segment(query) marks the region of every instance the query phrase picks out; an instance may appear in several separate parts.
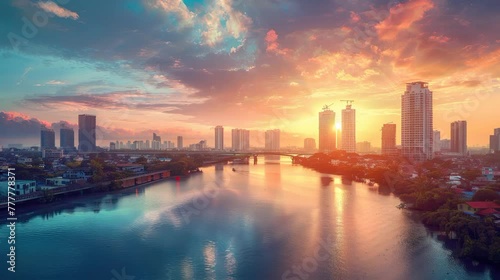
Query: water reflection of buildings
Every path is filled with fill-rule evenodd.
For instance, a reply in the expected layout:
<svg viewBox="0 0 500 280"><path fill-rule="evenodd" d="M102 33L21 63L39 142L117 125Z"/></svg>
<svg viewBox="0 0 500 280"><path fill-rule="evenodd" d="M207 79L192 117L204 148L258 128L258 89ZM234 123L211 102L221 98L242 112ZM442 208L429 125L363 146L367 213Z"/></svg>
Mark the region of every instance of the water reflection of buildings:
<svg viewBox="0 0 500 280"><path fill-rule="evenodd" d="M264 157L266 165L267 164L280 164L280 155L266 155Z"/></svg>

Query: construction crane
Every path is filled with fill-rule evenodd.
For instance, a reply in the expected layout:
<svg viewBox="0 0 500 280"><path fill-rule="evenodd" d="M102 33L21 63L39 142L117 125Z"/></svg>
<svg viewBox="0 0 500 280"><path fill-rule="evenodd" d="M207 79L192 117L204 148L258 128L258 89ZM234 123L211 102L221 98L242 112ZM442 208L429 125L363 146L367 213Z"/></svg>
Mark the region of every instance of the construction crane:
<svg viewBox="0 0 500 280"><path fill-rule="evenodd" d="M348 107L349 106L353 104L352 103L355 101L353 100L340 100L343 101L347 102Z"/></svg>
<svg viewBox="0 0 500 280"><path fill-rule="evenodd" d="M325 110L329 110L329 107L333 105L334 103L328 105L324 105L322 109Z"/></svg>

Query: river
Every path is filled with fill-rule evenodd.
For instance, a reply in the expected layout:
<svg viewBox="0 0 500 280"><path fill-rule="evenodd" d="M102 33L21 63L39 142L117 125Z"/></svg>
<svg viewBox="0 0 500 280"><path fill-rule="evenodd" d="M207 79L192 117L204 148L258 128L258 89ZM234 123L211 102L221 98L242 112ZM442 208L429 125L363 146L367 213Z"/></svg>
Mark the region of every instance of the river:
<svg viewBox="0 0 500 280"><path fill-rule="evenodd" d="M8 272L7 256L8 252L6 217L0 216L0 251L3 256L0 279L90 279L139 280L172 279L419 279L498 279L500 272L486 265L473 265L453 257L448 244L441 241L418 221L418 213L395 208L401 201L392 195L380 194L377 190L361 183L342 181L340 176L326 175L292 164L287 158L277 161L268 161L261 157L257 165L213 166L203 168L203 172L179 180L169 179L146 186L107 194L99 194L75 198L46 206L18 206L16 230L16 273Z"/></svg>

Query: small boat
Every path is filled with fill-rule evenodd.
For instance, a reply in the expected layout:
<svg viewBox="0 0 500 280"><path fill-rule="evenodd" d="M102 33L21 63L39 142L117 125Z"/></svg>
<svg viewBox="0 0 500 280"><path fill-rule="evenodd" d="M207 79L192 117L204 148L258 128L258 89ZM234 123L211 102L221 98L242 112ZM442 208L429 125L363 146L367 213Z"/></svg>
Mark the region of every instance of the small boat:
<svg viewBox="0 0 500 280"><path fill-rule="evenodd" d="M236 169L234 168L231 169L233 170L231 171L236 172Z"/></svg>

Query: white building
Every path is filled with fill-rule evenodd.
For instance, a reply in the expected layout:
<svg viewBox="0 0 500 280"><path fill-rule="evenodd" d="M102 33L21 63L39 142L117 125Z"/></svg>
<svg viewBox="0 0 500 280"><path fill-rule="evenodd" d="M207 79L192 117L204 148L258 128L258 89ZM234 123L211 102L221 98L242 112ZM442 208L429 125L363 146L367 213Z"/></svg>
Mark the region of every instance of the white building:
<svg viewBox="0 0 500 280"><path fill-rule="evenodd" d="M279 129L275 129L273 130L267 130L265 133L265 149L269 151L279 151L280 149L280 131Z"/></svg>
<svg viewBox="0 0 500 280"><path fill-rule="evenodd" d="M18 159L17 158L17 163L20 164L31 165L33 161L32 158L26 157L22 157Z"/></svg>
<svg viewBox="0 0 500 280"><path fill-rule="evenodd" d="M36 186L36 181L32 180L16 180L14 186L11 186L15 189L14 190L9 190L17 195L22 195L30 193L36 192L37 184ZM2 181L0 185L1 186L0 191L0 195L5 196L7 196L9 191L8 186L9 188L8 182L10 181Z"/></svg>
<svg viewBox="0 0 500 280"><path fill-rule="evenodd" d="M249 130L241 129L232 129L232 150L237 151L244 151L249 150Z"/></svg>
<svg viewBox="0 0 500 280"><path fill-rule="evenodd" d="M342 150L352 153L356 152L356 132L355 109L350 108L353 105L348 104L345 109L342 110Z"/></svg>
<svg viewBox="0 0 500 280"><path fill-rule="evenodd" d="M435 153L439 153L441 150L441 146L440 131L436 130L434 130L433 133L433 152Z"/></svg>
<svg viewBox="0 0 500 280"><path fill-rule="evenodd" d="M402 155L407 157L412 160L421 161L433 158L433 110L432 93L429 89L427 83L423 82L414 82L406 84L406 90L402 96L401 112L401 133Z"/></svg>
<svg viewBox="0 0 500 280"><path fill-rule="evenodd" d="M74 180L76 179L71 179L60 177L57 177L53 178L47 178L46 181L46 185L48 186L57 187L66 186L76 181ZM42 188L43 190L43 187Z"/></svg>
<svg viewBox="0 0 500 280"><path fill-rule="evenodd" d="M215 149L218 150L223 150L224 148L224 129L221 125L215 127Z"/></svg>

